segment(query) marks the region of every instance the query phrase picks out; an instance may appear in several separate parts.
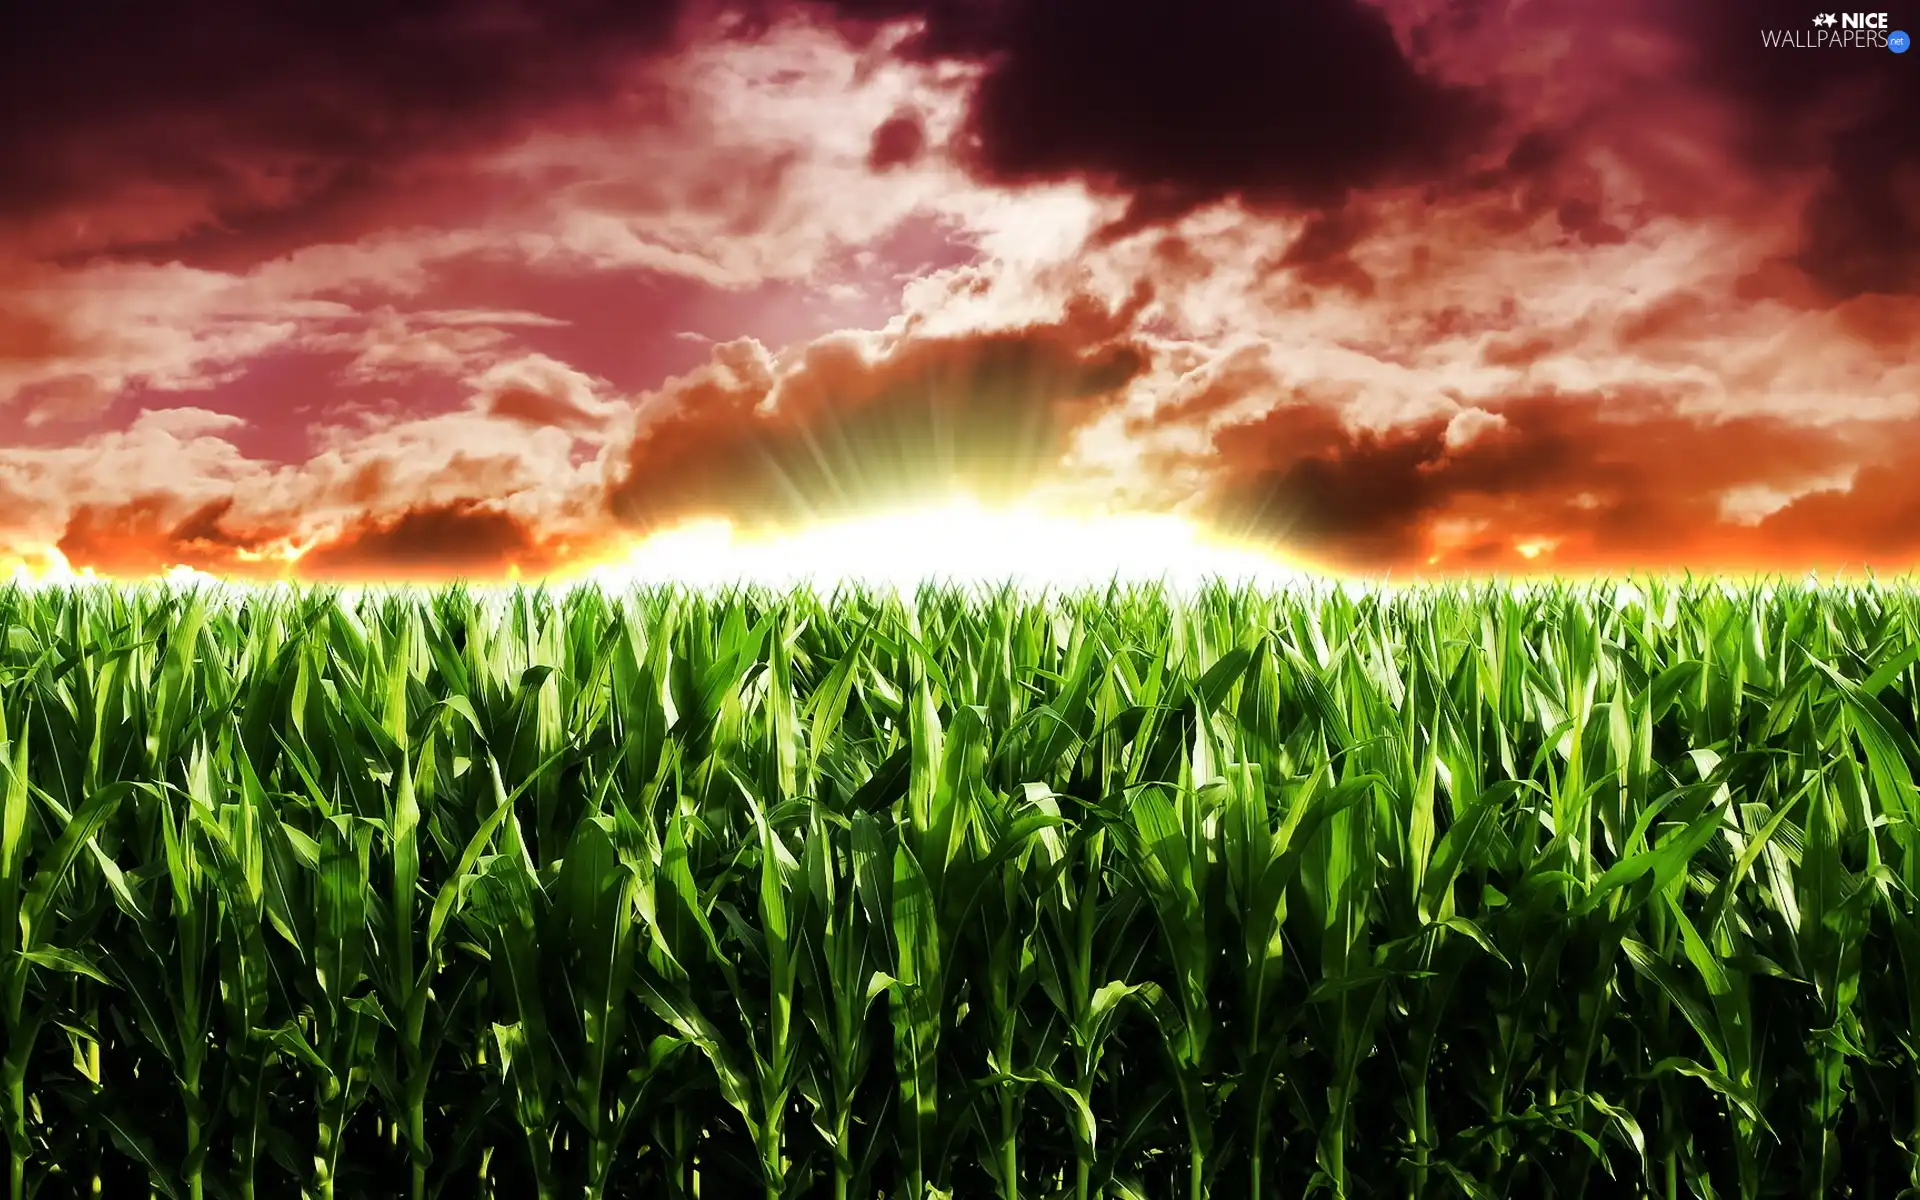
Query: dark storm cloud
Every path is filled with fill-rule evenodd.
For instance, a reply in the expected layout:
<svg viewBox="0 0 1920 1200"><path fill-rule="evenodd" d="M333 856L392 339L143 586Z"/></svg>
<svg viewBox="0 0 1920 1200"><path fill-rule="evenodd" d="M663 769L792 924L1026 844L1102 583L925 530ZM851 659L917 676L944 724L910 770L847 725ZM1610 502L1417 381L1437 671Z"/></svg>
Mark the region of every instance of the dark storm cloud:
<svg viewBox="0 0 1920 1200"><path fill-rule="evenodd" d="M444 220L481 201L459 169L466 154L532 128L574 100L605 101L636 60L667 50L678 21L698 0L456 0L242 3L238 0L11 5L0 36L0 223L29 229L37 250L75 259L103 251L216 265L242 264L317 241L344 240L427 211ZM733 36L750 37L784 13L833 14L856 41L882 20L920 18L925 28L901 53L973 61L984 71L956 150L987 181L1083 178L1134 198L1127 229L1230 195L1258 204L1337 209L1351 190L1395 182L1455 179L1469 151L1488 148L1497 94L1441 85L1410 62L1378 6L1358 0L750 0ZM1686 70L1739 105L1745 156L1760 171L1828 167L1833 178L1807 211L1802 265L1839 295L1920 287L1920 73L1895 55L1763 49L1760 28L1805 28L1811 8L1797 0L1624 0L1607 27L1657 29L1691 48ZM1591 199L1542 185L1538 195L1582 241L1617 240ZM871 165L886 170L921 154L925 130L905 112L876 130ZM1449 34L1500 20L1488 4L1469 4L1415 26L1413 42L1443 56ZM1554 131L1541 130L1509 160L1504 176L1547 178L1560 172Z"/></svg>
<svg viewBox="0 0 1920 1200"><path fill-rule="evenodd" d="M1698 78L1735 102L1741 111L1740 150L1757 171L1768 172L1824 168L1830 176L1803 213L1803 243L1796 264L1837 296L1920 292L1920 68L1913 52L1897 56L1883 49L1780 49L1761 46L1761 29L1811 31L1810 17L1828 7L1801 0L1670 0L1659 13L1695 47ZM1855 7L1889 10L1891 29L1920 30L1920 6L1889 2Z"/></svg>
<svg viewBox="0 0 1920 1200"><path fill-rule="evenodd" d="M14 5L0 47L0 124L0 229L13 224L38 252L75 260L103 252L227 268L321 241L342 241L428 211L442 221L481 201L459 171L465 156L529 128L574 100L604 100L637 59L663 51L694 0L528 0L245 4L239 0ZM1484 100L1429 82L1407 62L1382 16L1360 0L844 0L807 6L762 0L731 31L749 37L784 12L832 13L855 38L876 20L921 17L926 28L903 52L974 60L986 70L958 151L981 177L1005 181L1080 177L1134 195L1136 223L1232 194L1260 203L1333 204L1351 188L1427 175L1445 166L1488 114ZM871 152L876 170L909 162L920 154L925 132L910 112L879 128Z"/></svg>
<svg viewBox="0 0 1920 1200"><path fill-rule="evenodd" d="M1576 130L1532 121L1530 92L1450 88L1421 73L1396 42L1380 4L1343 0L837 0L832 9L855 18L922 16L927 29L907 52L968 58L986 67L957 150L984 180L1003 182L1080 177L1132 196L1132 210L1114 233L1177 217L1198 204L1236 195L1254 204L1337 211L1351 190L1411 181L1439 183L1441 197L1487 188L1518 188L1517 226L1549 212L1577 243L1615 244L1627 233L1601 216L1599 189ZM1555 30L1574 38L1647 36L1682 46L1675 77L1732 103L1738 157L1762 179L1822 171L1828 177L1802 213L1797 266L1830 298L1920 291L1920 75L1912 58L1877 50L1794 50L1762 46L1762 29L1808 31L1817 6L1805 0L1627 0L1604 11L1549 2L1535 6L1560 15L1512 33L1513 53ZM1482 44L1513 15L1494 3L1455 3L1411 26L1411 46L1440 59L1469 42ZM1493 149L1496 121L1519 136L1502 166L1477 172L1464 169L1470 152ZM1713 198L1683 192L1660 200L1695 218ZM1892 27L1920 28L1920 8L1890 12ZM1635 136L1657 141L1660 113L1651 111ZM1351 271L1328 283L1365 286ZM1578 57L1562 85L1579 77Z"/></svg>
<svg viewBox="0 0 1920 1200"><path fill-rule="evenodd" d="M30 224L59 214L57 253L83 255L102 250L146 250L157 256L221 259L241 243L254 255L360 233L404 185L435 187L411 169L419 159L472 149L569 100L602 94L624 63L665 46L678 14L679 0L500 0L478 5L457 0L280 0L265 4L230 0L95 0L8 5L0 34L0 223Z"/></svg>
<svg viewBox="0 0 1920 1200"><path fill-rule="evenodd" d="M928 29L908 52L974 58L987 66L963 135L962 156L982 177L999 183L1082 177L1135 196L1132 224L1168 218L1207 202L1236 195L1256 204L1335 206L1351 189L1421 179L1446 171L1493 116L1487 97L1437 84L1414 69L1378 9L1355 0L969 0L965 4L842 0L834 8L855 17L924 16Z"/></svg>

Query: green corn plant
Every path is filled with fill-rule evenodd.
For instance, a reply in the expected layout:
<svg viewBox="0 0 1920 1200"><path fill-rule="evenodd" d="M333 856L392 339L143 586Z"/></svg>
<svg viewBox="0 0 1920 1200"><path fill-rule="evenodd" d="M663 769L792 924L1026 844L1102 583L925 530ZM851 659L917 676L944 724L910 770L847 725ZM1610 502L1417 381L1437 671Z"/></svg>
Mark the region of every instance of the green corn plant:
<svg viewBox="0 0 1920 1200"><path fill-rule="evenodd" d="M1478 752L1465 730L1480 710L1474 656L1463 655L1444 690L1436 690L1437 719L1432 741L1432 775L1418 771L1419 790L1409 810L1405 838L1409 866L1400 935L1386 943L1389 953L1404 955L1427 980L1401 988L1396 1008L1406 1031L1395 1059L1406 1091L1405 1112L1411 1150L1408 1172L1409 1194L1418 1198L1432 1194L1440 1132L1434 1109L1435 1067L1444 1036L1454 1031L1458 1010L1453 1007L1463 976L1486 955L1509 971L1513 968L1479 922L1459 909L1458 885L1463 880L1484 880L1505 811L1519 790L1514 780L1486 786ZM1435 838L1440 810L1428 788L1430 780L1446 794L1445 829ZM1424 831L1416 828L1423 820L1435 823Z"/></svg>
<svg viewBox="0 0 1920 1200"><path fill-rule="evenodd" d="M33 988L34 977L46 973L76 974L109 986L111 982L79 946L64 946L49 936L71 875L98 831L119 805L129 789L116 787L100 791L59 827L56 839L33 871L27 871L26 856L31 802L28 739L24 730L11 735L0 717L0 759L5 776L0 782L0 961L0 998L5 1018L5 1046L0 1058L0 1085L9 1151L9 1196L22 1200L29 1195L28 1166L33 1156L29 1080L34 1050L41 1030L57 1014L48 990Z"/></svg>
<svg viewBox="0 0 1920 1200"><path fill-rule="evenodd" d="M211 884L205 878L199 839L191 825L180 823L158 789L145 793L160 830L162 848L159 874L128 873L102 851L95 851L102 872L119 883L114 892L132 929L114 965L125 984L127 1003L120 1016L123 1029L168 1066L179 1104L184 1146L172 1170L160 1167L150 1149L138 1152L148 1165L150 1183L161 1187L169 1177L177 1179L185 1195L196 1198L204 1193L206 1159L216 1112L207 1102L206 1072L214 1049L217 975L216 912L210 902ZM119 1139L135 1147L150 1143L158 1129L139 1130L121 1113L108 1118ZM165 883L165 920L156 892Z"/></svg>
<svg viewBox="0 0 1920 1200"><path fill-rule="evenodd" d="M640 894L640 908L647 936L646 966L635 970L633 988L643 1003L707 1063L720 1098L730 1108L750 1120L754 1111L754 1091L747 1066L740 1062L715 1017L700 1005L696 983L714 983L711 973L722 956L719 940L691 870L689 843L689 817L676 810L667 818L664 836L650 840ZM675 1194L694 1195L698 1171L684 1139L688 1131L676 1120L678 1142L670 1152L679 1168Z"/></svg>
<svg viewBox="0 0 1920 1200"><path fill-rule="evenodd" d="M1239 981L1236 1048L1242 1089L1248 1093L1246 1151L1250 1195L1265 1195L1265 1145L1287 1041L1305 1014L1284 1002L1280 989L1289 893L1307 847L1323 824L1361 799L1372 780L1355 777L1330 786L1325 768L1284 788L1277 813L1261 764L1244 762L1227 776L1222 817L1225 846L1223 860L1239 944L1230 964Z"/></svg>
<svg viewBox="0 0 1920 1200"><path fill-rule="evenodd" d="M992 1173L1004 1196L1020 1191L1019 1132L1028 1091L1039 1085L1058 1099L1073 1148L1071 1188L1079 1198L1093 1193L1100 1147L1093 1104L1102 1058L1126 1004L1140 989L1124 978L1141 943L1096 943L1096 929L1119 932L1111 918L1125 919L1125 903L1109 905L1110 838L1098 807L1087 809L1076 826L1040 830L1029 848L1007 864L994 908L987 911L987 1010L991 1033L988 1057L996 1109L987 1138L995 1153ZM1084 638L1063 648L1069 671L1058 696L1030 710L1010 726L994 757L1002 780L1048 776L1062 760L1094 752L1093 787L1102 795L1120 773L1117 680L1100 669L1096 639ZM1063 798L1036 782L1021 785L1037 812L1061 817ZM1023 1001L1037 983L1052 1004L1046 1017L1031 1016ZM1104 701L1087 705L1096 688ZM1039 649L1030 642L1025 653L1033 656ZM1111 959L1095 949L1118 951Z"/></svg>
<svg viewBox="0 0 1920 1200"><path fill-rule="evenodd" d="M831 1156L831 1196L837 1200L864 1193L872 1159L854 1145L858 1092L873 1060L874 1042L868 1031L870 1010L895 982L886 971L885 844L879 823L871 813L857 812L843 819L816 804L810 812L803 869L808 875L812 900L800 929L801 1004L819 1052L796 1085L814 1115L815 1124Z"/></svg>
<svg viewBox="0 0 1920 1200"><path fill-rule="evenodd" d="M1863 951L1871 909L1877 897L1880 871L1876 863L1859 872L1848 871L1841 854L1851 824L1870 819L1860 765L1849 754L1840 756L1825 786L1816 786L1809 798L1798 903L1803 918L1795 939L1800 967L1812 981L1822 1023L1812 1032L1810 1049L1815 1061L1815 1093L1808 1115L1808 1136L1814 1144L1807 1155L1806 1182L1809 1194L1829 1194L1838 1177L1840 1146L1837 1126L1851 1093L1852 1060L1865 1058L1861 1024L1854 1006L1860 990Z"/></svg>
<svg viewBox="0 0 1920 1200"><path fill-rule="evenodd" d="M1144 984L1141 993L1160 1034L1173 1071L1175 1096L1185 1130L1187 1168L1183 1191L1190 1200L1202 1200L1207 1194L1207 1160L1213 1146L1213 1100L1208 1087L1215 1019L1212 1003L1213 930L1208 927L1209 859L1200 795L1189 785L1179 790L1159 783L1146 785L1129 796L1128 862L1158 926L1168 982Z"/></svg>
<svg viewBox="0 0 1920 1200"><path fill-rule="evenodd" d="M1141 976L1141 964L1152 942L1137 925L1142 899L1133 889L1112 887L1118 867L1112 834L1103 822L1090 821L1044 840L1056 845L1057 878L1042 904L1035 956L1040 985L1064 1026L1067 1064L1039 1072L1044 1083L1061 1099L1072 1135L1071 1194L1078 1200L1097 1194L1117 1171L1124 1144L1105 1150L1097 1137L1102 1127L1095 1108L1103 1065L1130 1007L1146 1002L1152 985ZM1061 1053L1055 1022L1049 1021L1036 1032L1035 1067L1045 1068L1047 1054ZM1136 1110L1151 1113L1166 1101L1165 1089L1151 1089L1134 1099Z"/></svg>
<svg viewBox="0 0 1920 1200"><path fill-rule="evenodd" d="M1627 922L1618 912L1603 918L1586 904L1602 874L1600 847L1632 840L1629 825L1647 791L1650 766L1645 746L1636 750L1635 735L1647 722L1635 721L1610 640L1618 615L1580 611L1563 624L1531 685L1535 702L1560 734L1550 753L1538 758L1552 810L1552 837L1537 861L1557 880L1559 898L1544 889L1533 893L1548 910L1566 905L1566 938L1547 943L1565 995L1573 1000L1550 1001L1535 1009L1542 1038L1551 1040L1534 1093L1516 1121L1531 1133L1531 1148L1515 1162L1570 1194L1583 1194L1595 1163L1614 1170L1601 1139L1614 1134L1641 1161L1645 1136L1630 1113L1588 1084L1615 1008L1610 982L1619 970L1620 939ZM1636 704L1644 710L1650 699L1641 695ZM1564 1146L1569 1138L1583 1149Z"/></svg>
<svg viewBox="0 0 1920 1200"><path fill-rule="evenodd" d="M798 992L804 961L796 942L799 929L806 928L812 878L775 824L806 805L798 797L805 755L794 695L792 640L786 628L774 629L759 716L764 735L759 744L757 780L744 783L759 863L757 930L744 921L734 921L739 938L765 972L764 999L756 1004L742 993L735 996L743 1018L764 1036L753 1039L756 1091L753 1122L760 1171L769 1200L778 1200L788 1194L790 1169L785 1138L786 1121L800 1076L803 1020Z"/></svg>
<svg viewBox="0 0 1920 1200"><path fill-rule="evenodd" d="M304 795L269 804L241 734L233 743L245 793L261 824L265 912L268 924L296 949L301 967L291 983L299 1011L267 1032L284 1063L311 1079L316 1127L307 1187L318 1196L334 1194L346 1128L379 1077L385 1033L394 1024L381 1006L373 977L379 920L369 901L375 834L393 828L390 813L364 822L357 816L358 797L349 792L342 803L317 781L326 769L275 734L283 758L304 786ZM412 786L405 760L405 661L389 655L378 717L363 704L349 705L351 722L334 719L335 749L369 746L339 774L353 780L369 761L378 765L405 790ZM288 823L297 812L311 823L311 833Z"/></svg>
<svg viewBox="0 0 1920 1200"><path fill-rule="evenodd" d="M756 803L753 814L759 837L758 939L739 938L755 952L755 966L764 964L765 996L758 1004L741 995L742 1015L761 1036L751 1038L755 1098L750 1117L763 1184L770 1200L788 1195L790 1186L785 1127L799 1077L802 1017L797 993L802 964L794 942L811 900L806 889L810 878L779 832L775 830L767 812Z"/></svg>
<svg viewBox="0 0 1920 1200"><path fill-rule="evenodd" d="M697 787L704 798L715 799L731 786L749 810L753 855L759 866L754 922L729 902L719 905L726 942L699 898L689 867L689 835L697 826L682 809L670 817L667 842L654 853L671 898L664 914L654 903L652 971L640 977L639 988L646 1004L710 1063L726 1102L750 1128L755 1170L768 1197L786 1196L790 1189L785 1127L799 1075L798 983L802 962L794 944L796 930L805 923L809 877L774 824L793 808L801 760L785 636L775 642L764 706L771 713L757 781L744 779L735 769L699 771ZM741 696L742 680L727 681L723 673L706 678L700 703L708 726L696 736L742 747L747 715ZM724 663L737 664L747 643L759 645L767 627L764 621L751 632L736 622L723 637ZM730 1002L722 1011L703 1011L696 985L705 981ZM740 970L734 953L746 955L749 970Z"/></svg>
<svg viewBox="0 0 1920 1200"><path fill-rule="evenodd" d="M515 812L518 799L535 785L531 776L508 794L498 762L488 756L487 768L494 795L493 813L506 812L501 819L502 848L481 866L466 919L488 943L507 1020L490 1023L498 1073L512 1091L514 1119L520 1130L537 1191L543 1200L562 1194L562 1170L555 1161L556 1122L564 1103L561 1094L564 1065L549 1024L545 967L549 960L542 935L549 921L551 899L538 875Z"/></svg>
<svg viewBox="0 0 1920 1200"><path fill-rule="evenodd" d="M626 1131L637 1115L647 1072L636 1078L621 1069L629 1059L625 1038L635 958L638 946L635 892L639 880L616 849L613 817L592 816L575 828L556 885L556 901L564 916L556 934L564 949L569 1020L577 1023L569 1042L576 1046L563 1099L581 1130L586 1146L584 1194L597 1200L606 1193Z"/></svg>
<svg viewBox="0 0 1920 1200"><path fill-rule="evenodd" d="M1117 988L1099 1000L1100 1012L1086 1011L1078 1023L1072 1020L1083 994L1063 986L1067 978L1078 984L1087 976L1075 965L1063 969L1058 941L1049 937L1041 910L1066 900L1058 885L1070 869L1072 849L1059 828L1044 829L1006 864L977 911L984 954L976 960L983 975L986 1077L979 1082L978 1130L985 1145L983 1163L1002 1198L1022 1195L1021 1131L1030 1093L1038 1087L1062 1099L1076 1150L1076 1188L1094 1163L1096 1126L1089 1093L1111 1015L1128 992ZM1059 817L1058 799L1039 784L1025 788L1027 802L1047 817ZM1073 1081L1063 1080L1057 1066L1063 1038L1073 1044ZM1037 986L1054 1000L1053 1010L1037 1015L1030 1000ZM1076 1004L1066 1001L1070 989Z"/></svg>
<svg viewBox="0 0 1920 1200"><path fill-rule="evenodd" d="M184 818L199 835L210 866L211 897L217 904L218 978L228 1042L224 1058L229 1079L224 1089L232 1140L231 1174L240 1197L251 1200L256 1186L256 1169L269 1132L268 1088L276 1063L272 1019L271 970L265 938L267 924L265 854L272 817L265 809L265 794L244 764L236 787L237 801L224 801L212 771L212 757L204 741L191 752L184 791Z"/></svg>
<svg viewBox="0 0 1920 1200"><path fill-rule="evenodd" d="M389 1023L366 976L370 927L367 900L372 828L355 824L347 814L334 814L322 822L309 887L299 891L313 903L295 909L313 914L303 923L312 973L299 981L312 1017L283 1024L271 1030L270 1039L290 1063L313 1077L317 1129L312 1158L310 1189L321 1198L334 1195L345 1129L371 1087L381 1029Z"/></svg>
<svg viewBox="0 0 1920 1200"><path fill-rule="evenodd" d="M996 873L1015 858L1034 835L1059 821L1027 803L1015 803L987 786L988 746L985 709L969 704L954 710L951 728L943 728L933 692L940 680L939 665L923 644L910 616L907 628L909 774L896 828L889 908L896 956L891 993L895 1059L902 1122L905 1192L916 1198L945 1193L944 1160L932 1161L947 1137L942 1124L957 1124L961 1114L941 1109L941 1043L952 1020L950 981L958 943Z"/></svg>
<svg viewBox="0 0 1920 1200"><path fill-rule="evenodd" d="M381 1069L374 1077L406 1149L409 1166L409 1196L421 1200L428 1196L428 1173L435 1160L427 1135L428 1094L436 1063L449 1040L448 1020L460 1011L458 1000L472 985L473 974L463 971L455 984L446 968L447 935L465 913L480 866L512 805L498 805L475 829L435 891L423 923L417 919L421 874L420 804L416 798L415 774L402 762L385 828L390 870L384 936L377 938L373 975L397 1045L397 1070ZM422 775L435 759L436 740L430 738L423 747ZM446 980L444 994L435 987Z"/></svg>
<svg viewBox="0 0 1920 1200"><path fill-rule="evenodd" d="M796 786L807 801L801 865L810 899L795 927L801 1008L816 1047L794 1085L807 1104L830 1157L830 1190L834 1200L867 1191L873 1155L858 1152L853 1140L859 1090L872 1062L875 1043L869 1032L871 1009L896 981L888 974L887 849L881 825L874 813L838 800L859 795L860 782L835 777L844 763L859 762L858 745L838 737L848 715L864 659L864 638L857 630L834 648L837 656L799 717L806 720L808 735L800 747Z"/></svg>
<svg viewBox="0 0 1920 1200"><path fill-rule="evenodd" d="M1318 866L1324 904L1320 944L1319 980L1309 1001L1318 1001L1321 1033L1332 1049L1332 1075L1327 1094L1328 1111L1319 1138L1319 1163L1334 1197L1344 1200L1351 1188L1345 1159L1350 1136L1348 1124L1360 1061L1370 1052L1384 997L1385 972L1372 963L1372 929L1367 920L1376 862L1372 806L1358 805L1334 812L1317 844L1326 847Z"/></svg>

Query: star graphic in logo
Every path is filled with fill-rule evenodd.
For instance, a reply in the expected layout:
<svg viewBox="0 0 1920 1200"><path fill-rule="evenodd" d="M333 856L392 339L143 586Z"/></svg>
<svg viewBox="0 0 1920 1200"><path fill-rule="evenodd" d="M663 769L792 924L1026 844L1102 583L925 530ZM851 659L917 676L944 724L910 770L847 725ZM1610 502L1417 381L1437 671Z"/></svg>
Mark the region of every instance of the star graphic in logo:
<svg viewBox="0 0 1920 1200"><path fill-rule="evenodd" d="M1834 13L1825 13L1814 16L1812 23L1816 26L1832 27L1837 23L1837 19Z"/></svg>

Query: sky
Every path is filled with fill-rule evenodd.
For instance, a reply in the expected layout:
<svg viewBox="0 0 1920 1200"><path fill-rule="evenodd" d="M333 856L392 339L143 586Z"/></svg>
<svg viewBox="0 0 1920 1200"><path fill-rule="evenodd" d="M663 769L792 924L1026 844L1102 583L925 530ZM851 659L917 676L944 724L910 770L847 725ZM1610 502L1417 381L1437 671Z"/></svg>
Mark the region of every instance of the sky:
<svg viewBox="0 0 1920 1200"><path fill-rule="evenodd" d="M9 6L0 24L0 565L48 561L134 578L184 566L224 576L365 579L533 577L616 556L636 541L702 519L780 531L960 497L1077 514L1170 514L1329 572L1364 575L1911 568L1920 543L1920 52L1815 44L1819 0L840 0L104 1ZM1920 6L1886 22L1920 32Z"/></svg>

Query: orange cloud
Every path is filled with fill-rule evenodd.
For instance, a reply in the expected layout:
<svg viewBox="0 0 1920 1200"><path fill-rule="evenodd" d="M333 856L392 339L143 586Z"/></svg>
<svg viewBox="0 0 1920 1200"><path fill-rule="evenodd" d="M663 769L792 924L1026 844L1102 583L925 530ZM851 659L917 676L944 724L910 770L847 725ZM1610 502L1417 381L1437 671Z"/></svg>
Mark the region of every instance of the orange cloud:
<svg viewBox="0 0 1920 1200"><path fill-rule="evenodd" d="M251 553L267 539L230 532L223 520L233 505L230 497L211 501L180 517L169 513L177 506L168 497L148 495L111 507L83 504L72 513L55 545L75 568L90 567L103 575L126 578L155 577L172 567L186 565L211 573L241 576L272 575L272 566L262 566Z"/></svg>
<svg viewBox="0 0 1920 1200"><path fill-rule="evenodd" d="M1920 513L1920 487L1899 483L1885 463L1864 468L1848 487L1824 483L1920 433L1914 422L1813 427L1766 416L1714 417L1685 411L1661 395L1547 393L1512 398L1491 409L1470 408L1383 430L1354 429L1331 407L1309 403L1284 406L1214 435L1220 465L1209 502L1232 526L1258 528L1318 562L1349 570L1612 569L1626 563L1658 568L1852 564L1903 565L1920 544L1901 523ZM1758 490L1773 492L1776 510L1754 521L1735 501Z"/></svg>
<svg viewBox="0 0 1920 1200"><path fill-rule="evenodd" d="M586 547L546 536L509 512L477 503L457 503L411 510L348 528L300 556L297 573L303 578L346 582L431 581L459 578L491 580L520 575L539 577L566 563Z"/></svg>

